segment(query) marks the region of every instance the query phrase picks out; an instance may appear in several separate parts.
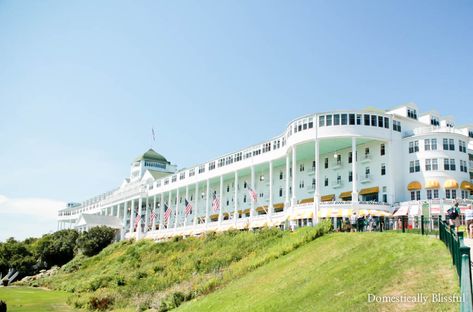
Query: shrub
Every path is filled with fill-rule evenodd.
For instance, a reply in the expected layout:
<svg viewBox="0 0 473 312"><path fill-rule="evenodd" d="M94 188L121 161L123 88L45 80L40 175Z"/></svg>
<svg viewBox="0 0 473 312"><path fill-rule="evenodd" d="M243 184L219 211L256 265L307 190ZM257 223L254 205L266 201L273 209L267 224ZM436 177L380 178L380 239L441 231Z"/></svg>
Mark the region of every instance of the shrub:
<svg viewBox="0 0 473 312"><path fill-rule="evenodd" d="M92 228L88 231L81 233L77 240L77 247L87 256L93 256L97 254L112 242L115 236L115 230L109 227L105 226L98 226Z"/></svg>
<svg viewBox="0 0 473 312"><path fill-rule="evenodd" d="M96 297L91 297L89 301L89 308L95 310L104 311L111 307L111 306L113 303L113 299L109 297L98 298Z"/></svg>
<svg viewBox="0 0 473 312"><path fill-rule="evenodd" d="M46 234L35 243L35 252L40 261L48 268L54 265L58 265L61 266L69 261L73 258L76 245L76 241L78 237L78 232L75 230L68 229L59 231L52 234Z"/></svg>

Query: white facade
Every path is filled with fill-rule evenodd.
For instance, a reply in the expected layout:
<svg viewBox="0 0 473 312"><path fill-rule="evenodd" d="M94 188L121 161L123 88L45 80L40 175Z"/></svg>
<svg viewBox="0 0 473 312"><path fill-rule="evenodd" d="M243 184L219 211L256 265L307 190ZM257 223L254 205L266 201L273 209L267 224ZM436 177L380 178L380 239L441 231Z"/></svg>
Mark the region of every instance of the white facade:
<svg viewBox="0 0 473 312"><path fill-rule="evenodd" d="M315 222L324 217L349 216L353 210L366 211L381 215L392 211L393 207L410 202L448 203L455 198L468 203L473 186L472 182L473 158L473 126L455 127L452 117L442 118L436 111L420 115L414 103L386 111L371 109L356 111L339 111L307 115L291 122L281 136L233 153L227 154L209 162L178 171L163 157L151 150L133 162L130 177L124 181L120 188L79 204L73 204L59 211L59 228L72 227L83 212L117 216L123 221L126 236L148 237L157 239L177 235L195 235L207 231L301 223ZM218 210L211 208L214 194L221 204ZM192 213L185 214L185 199L193 206ZM251 199L249 188L257 193L256 201ZM165 221L165 206L173 210ZM134 229L136 216L142 217Z"/></svg>

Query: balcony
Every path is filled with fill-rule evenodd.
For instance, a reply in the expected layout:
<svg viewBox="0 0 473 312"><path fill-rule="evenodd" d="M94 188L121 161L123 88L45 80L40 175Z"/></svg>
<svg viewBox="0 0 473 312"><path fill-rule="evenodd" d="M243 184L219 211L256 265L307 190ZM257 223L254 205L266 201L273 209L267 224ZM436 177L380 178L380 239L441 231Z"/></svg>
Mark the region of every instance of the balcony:
<svg viewBox="0 0 473 312"><path fill-rule="evenodd" d="M372 176L369 174L365 174L361 176L360 179L360 183L368 183L372 181Z"/></svg>
<svg viewBox="0 0 473 312"><path fill-rule="evenodd" d="M371 155L370 154L366 154L362 156L361 157L360 162L363 163L367 163L371 161L372 159Z"/></svg>
<svg viewBox="0 0 473 312"><path fill-rule="evenodd" d="M332 188L339 188L343 186L343 182L340 180L335 180L337 181L333 181L331 184Z"/></svg>
<svg viewBox="0 0 473 312"><path fill-rule="evenodd" d="M333 165L332 168L334 170L342 168L343 165L342 164L341 160L340 160L336 162L337 163Z"/></svg>

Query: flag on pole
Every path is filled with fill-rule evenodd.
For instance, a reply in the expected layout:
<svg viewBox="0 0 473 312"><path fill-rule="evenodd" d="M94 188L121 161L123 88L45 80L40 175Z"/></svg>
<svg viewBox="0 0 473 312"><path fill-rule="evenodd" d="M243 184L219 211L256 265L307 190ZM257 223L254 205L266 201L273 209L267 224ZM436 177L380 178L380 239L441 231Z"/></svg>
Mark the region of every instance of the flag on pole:
<svg viewBox="0 0 473 312"><path fill-rule="evenodd" d="M213 194L212 207L214 211L218 211L220 207L220 203L219 200L216 195L216 191L215 190Z"/></svg>
<svg viewBox="0 0 473 312"><path fill-rule="evenodd" d="M154 142L155 140L155 132L153 127L152 129L152 136Z"/></svg>
<svg viewBox="0 0 473 312"><path fill-rule="evenodd" d="M255 191L250 187L248 185L248 191L253 201L256 202L257 200L257 195Z"/></svg>
<svg viewBox="0 0 473 312"><path fill-rule="evenodd" d="M185 201L185 214L186 216L192 213L192 206L188 200L186 198Z"/></svg>
<svg viewBox="0 0 473 312"><path fill-rule="evenodd" d="M166 203L164 205L165 212L164 215L164 219L165 223L167 223L170 217L172 210L172 209L168 207Z"/></svg>

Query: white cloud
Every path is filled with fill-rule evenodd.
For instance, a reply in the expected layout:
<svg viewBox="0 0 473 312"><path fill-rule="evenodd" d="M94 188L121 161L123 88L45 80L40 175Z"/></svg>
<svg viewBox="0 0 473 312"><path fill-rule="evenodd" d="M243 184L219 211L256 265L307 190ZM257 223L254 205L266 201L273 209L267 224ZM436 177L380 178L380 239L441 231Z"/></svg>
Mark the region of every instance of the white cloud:
<svg viewBox="0 0 473 312"><path fill-rule="evenodd" d="M64 208L67 203L58 200L43 198L10 198L0 194L0 242L9 237L14 237L17 239L22 239L33 236L38 236L53 231L57 228L57 213L58 209Z"/></svg>

